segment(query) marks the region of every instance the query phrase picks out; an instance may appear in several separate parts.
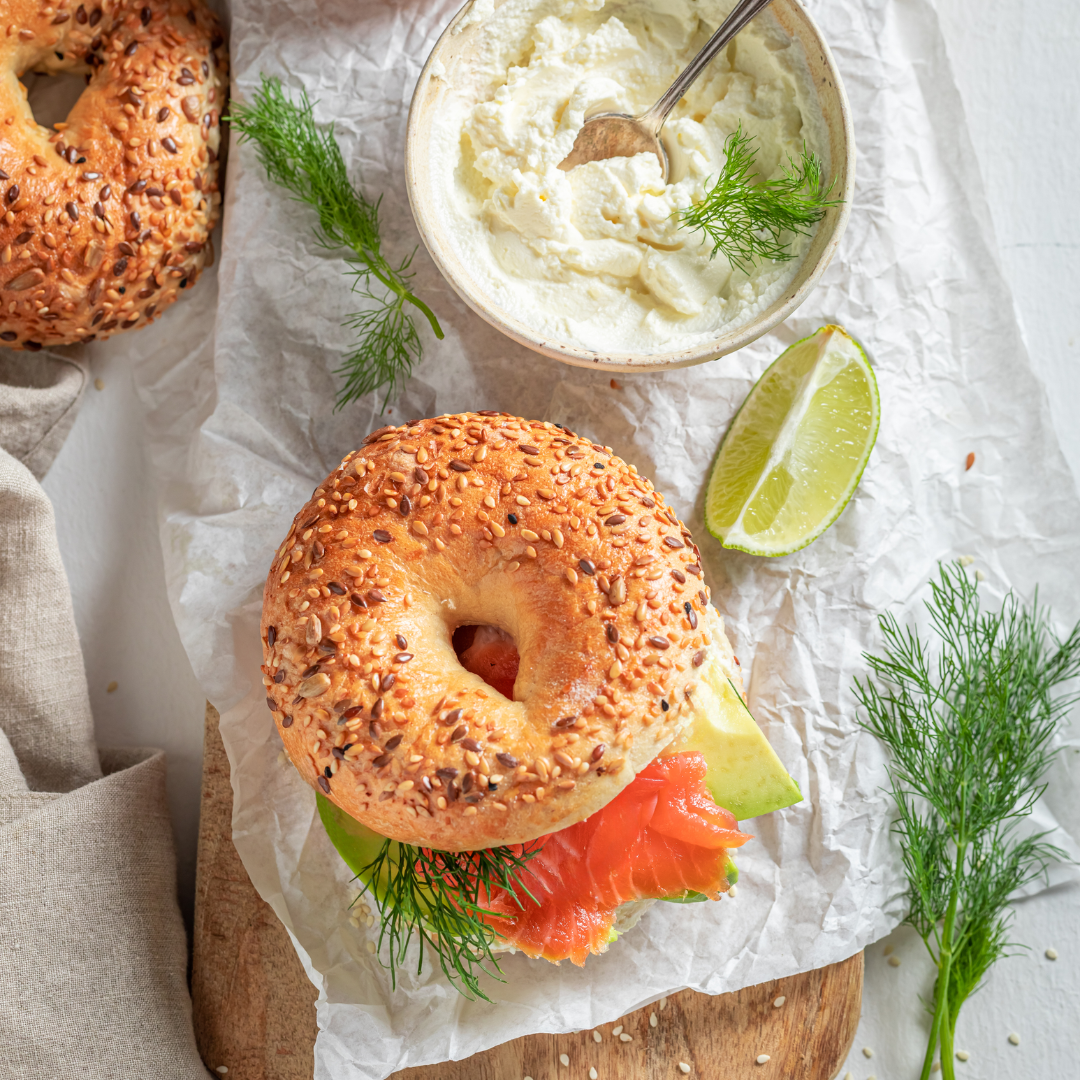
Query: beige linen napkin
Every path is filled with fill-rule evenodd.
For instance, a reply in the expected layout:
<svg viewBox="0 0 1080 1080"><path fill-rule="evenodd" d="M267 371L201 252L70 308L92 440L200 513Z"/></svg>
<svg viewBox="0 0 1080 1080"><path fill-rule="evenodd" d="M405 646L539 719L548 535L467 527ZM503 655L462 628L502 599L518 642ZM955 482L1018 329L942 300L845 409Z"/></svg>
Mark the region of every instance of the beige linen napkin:
<svg viewBox="0 0 1080 1080"><path fill-rule="evenodd" d="M48 352L35 355L0 348L0 445L29 468L37 479L43 478L72 426L87 378L86 366L75 359Z"/></svg>
<svg viewBox="0 0 1080 1080"><path fill-rule="evenodd" d="M33 475L43 476L70 428L85 381L85 368L67 358L0 352L0 534L0 1077L164 1078L208 1078L195 1046L186 976L187 946L177 902L173 840L165 798L165 755L152 750L97 751L80 646L50 502Z"/></svg>

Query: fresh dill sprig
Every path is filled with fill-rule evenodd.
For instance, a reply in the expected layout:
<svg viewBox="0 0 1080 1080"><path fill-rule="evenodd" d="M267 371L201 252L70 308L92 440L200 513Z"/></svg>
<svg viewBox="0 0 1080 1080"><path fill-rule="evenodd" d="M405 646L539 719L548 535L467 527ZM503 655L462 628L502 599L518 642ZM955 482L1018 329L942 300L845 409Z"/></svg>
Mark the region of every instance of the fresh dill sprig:
<svg viewBox="0 0 1080 1080"><path fill-rule="evenodd" d="M756 259L787 261L794 257L788 249L791 234L808 235L812 225L821 220L829 207L842 204L842 200L828 199L836 180L826 187L821 172L821 164L815 154L804 149L798 164L790 161L783 167L784 176L756 183L756 150L751 144L752 138L744 134L740 125L725 141L725 163L721 172L702 200L680 212L680 225L701 233L713 243L712 258L720 251L733 267L747 273Z"/></svg>
<svg viewBox="0 0 1080 1080"><path fill-rule="evenodd" d="M410 267L414 251L395 268L382 253L379 214L381 197L373 203L352 186L332 127L320 130L313 117L313 104L302 89L298 104L287 99L280 80L264 76L250 103L232 102L229 119L244 140L256 142L258 156L271 179L289 189L295 200L309 205L319 213L314 232L320 245L329 250L347 249L354 291L371 302L373 306L348 317L345 324L358 332L359 342L335 372L346 380L337 397L337 408L381 387L386 387L383 408L399 391L422 355L421 341L406 303L414 306L426 316L438 340L445 336L433 312L412 292Z"/></svg>
<svg viewBox="0 0 1080 1080"><path fill-rule="evenodd" d="M506 846L467 852L445 852L385 841L376 857L359 872L380 911L381 923L378 948L387 943L392 985L396 986L396 969L404 964L407 949L414 933L436 951L443 972L465 997L489 999L478 984L482 973L504 982L492 951L496 931L481 917L499 915L482 905L497 889L505 890L521 906L518 890L536 901L520 877L527 863L541 848L537 845L519 850ZM418 955L417 973L423 969L423 948Z"/></svg>
<svg viewBox="0 0 1080 1080"><path fill-rule="evenodd" d="M1015 891L1045 874L1050 863L1066 855L1045 840L1046 833L1023 835L1018 828L1046 789L1045 775L1058 753L1053 737L1080 694L1053 694L1055 688L1080 674L1080 623L1063 641L1052 634L1044 607L1024 608L1010 591L998 613L982 612L975 583L958 564L942 565L927 605L933 629L941 641L936 657L914 631L902 629L892 614L880 616L886 655L866 657L874 679L856 682L856 695L866 715L861 724L889 747L891 788L899 813L895 824L909 885L907 922L919 933L937 969L929 1040L921 1076L928 1080L939 1042L944 1080L954 1080L953 1042L958 1012L993 963L1016 947L1007 940L1011 919L1008 900Z"/></svg>

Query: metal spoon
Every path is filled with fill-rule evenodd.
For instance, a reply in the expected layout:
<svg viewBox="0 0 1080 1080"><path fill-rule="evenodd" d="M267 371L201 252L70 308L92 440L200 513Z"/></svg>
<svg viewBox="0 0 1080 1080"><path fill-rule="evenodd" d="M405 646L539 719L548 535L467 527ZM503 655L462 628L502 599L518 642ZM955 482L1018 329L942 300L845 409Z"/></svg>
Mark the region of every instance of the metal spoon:
<svg viewBox="0 0 1080 1080"><path fill-rule="evenodd" d="M668 155L659 135L670 112L710 62L771 0L739 0L727 18L697 55L656 103L648 110L637 117L616 113L602 113L588 119L578 133L572 151L557 167L566 172L586 162L616 157L631 157L643 152L656 154L661 164L662 178L666 183L669 173Z"/></svg>

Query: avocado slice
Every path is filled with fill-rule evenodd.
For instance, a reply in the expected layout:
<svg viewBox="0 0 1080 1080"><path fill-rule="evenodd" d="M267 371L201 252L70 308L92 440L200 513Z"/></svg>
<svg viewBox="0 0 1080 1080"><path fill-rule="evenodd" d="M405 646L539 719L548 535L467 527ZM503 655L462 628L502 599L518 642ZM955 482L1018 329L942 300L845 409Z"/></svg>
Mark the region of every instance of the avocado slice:
<svg viewBox="0 0 1080 1080"><path fill-rule="evenodd" d="M370 888L373 883L361 873L362 868L368 865L376 858L385 842L385 838L356 820L320 793L316 793L318 812L323 825L332 843L344 861L361 882ZM374 890L378 899L382 899L385 892L385 883L375 883Z"/></svg>
<svg viewBox="0 0 1080 1080"><path fill-rule="evenodd" d="M789 775L758 726L735 686L715 662L703 675L694 696L697 712L692 727L664 751L666 755L689 751L701 751L707 763L706 783L715 801L741 821L800 802L802 795L796 781Z"/></svg>

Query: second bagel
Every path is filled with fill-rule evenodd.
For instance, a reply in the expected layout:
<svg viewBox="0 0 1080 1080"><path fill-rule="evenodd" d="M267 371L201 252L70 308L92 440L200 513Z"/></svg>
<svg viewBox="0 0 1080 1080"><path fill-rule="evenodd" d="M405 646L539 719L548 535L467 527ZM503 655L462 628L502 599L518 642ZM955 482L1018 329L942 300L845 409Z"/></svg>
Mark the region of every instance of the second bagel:
<svg viewBox="0 0 1080 1080"><path fill-rule="evenodd" d="M131 0L43 5L34 0L4 0L6 32L0 40L0 344L22 350L88 342L148 324L190 287L213 258L210 237L220 213L220 118L228 85L228 55L221 26L203 0L178 5L170 0ZM51 132L37 124L17 78L29 70L49 75L86 75L88 85L64 122Z"/></svg>

